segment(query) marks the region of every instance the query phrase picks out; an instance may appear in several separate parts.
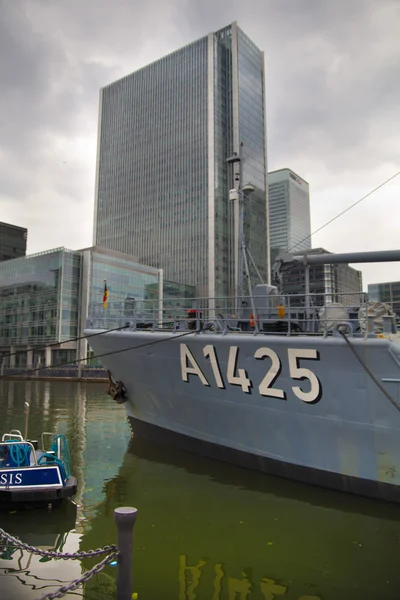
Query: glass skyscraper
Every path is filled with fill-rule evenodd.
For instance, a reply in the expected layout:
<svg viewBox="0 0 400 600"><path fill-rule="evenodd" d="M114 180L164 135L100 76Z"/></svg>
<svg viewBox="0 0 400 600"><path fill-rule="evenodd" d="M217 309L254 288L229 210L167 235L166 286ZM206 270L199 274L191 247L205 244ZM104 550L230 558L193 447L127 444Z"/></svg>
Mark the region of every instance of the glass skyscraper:
<svg viewBox="0 0 400 600"><path fill-rule="evenodd" d="M282 169L268 173L269 220L271 255L271 262L273 262L277 255L282 252L292 252L299 255L304 250L311 249L311 234L309 188L309 184L292 171L288 169Z"/></svg>
<svg viewBox="0 0 400 600"><path fill-rule="evenodd" d="M94 244L135 256L142 263L164 269L166 279L196 286L199 295L219 296L233 294L235 258L233 208L229 200L229 189L237 186L239 181L252 183L257 189L246 202L245 227L247 245L262 276L268 279L268 224L265 126L264 55L245 34L233 23L103 88L100 93L98 148L94 226ZM235 152L241 155L241 163L227 164L225 159Z"/></svg>

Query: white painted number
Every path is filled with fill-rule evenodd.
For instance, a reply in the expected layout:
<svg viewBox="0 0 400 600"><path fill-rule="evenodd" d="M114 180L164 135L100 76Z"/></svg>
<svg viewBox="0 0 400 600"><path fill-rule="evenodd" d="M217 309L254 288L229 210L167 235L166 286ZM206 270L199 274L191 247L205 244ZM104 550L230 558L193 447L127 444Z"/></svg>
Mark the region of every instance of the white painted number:
<svg viewBox="0 0 400 600"><path fill-rule="evenodd" d="M197 375L205 386L209 386L208 382L186 344L180 344L180 354L181 366L182 380L188 382L189 380L188 375L190 374ZM191 364L191 366L188 365Z"/></svg>
<svg viewBox="0 0 400 600"><path fill-rule="evenodd" d="M321 382L313 371L304 367L300 367L299 360L320 360L319 352L315 349L288 349L288 359L289 375L291 379L306 382L302 387L294 384L291 388L294 395L302 401L310 404L317 403L322 398L322 389ZM267 372L259 385L258 389L260 396L277 398L286 400L287 396L283 389L273 387L282 371L282 363L277 353L269 347L262 347L255 350L254 358L258 360L270 359L271 363ZM252 384L245 369L237 367L239 348L232 345L229 349L229 354L225 381L232 385L240 386L244 393L251 393ZM180 356L182 380L189 383L189 375L196 375L204 386L211 387L200 366L196 361L191 351L186 344L180 344ZM210 344L203 347L203 355L205 359L209 359L216 386L220 389L226 389L216 350L214 346Z"/></svg>
<svg viewBox="0 0 400 600"><path fill-rule="evenodd" d="M308 380L310 383L310 387L309 391L304 391L298 386L293 386L292 389L295 395L304 402L311 403L315 403L319 401L322 393L321 384L317 376L310 370L299 366L299 359L319 360L319 355L316 349L288 349L289 369L291 379L300 380Z"/></svg>
<svg viewBox="0 0 400 600"><path fill-rule="evenodd" d="M204 347L203 350L204 357L210 359L211 365L213 372L216 384L218 388L225 389L225 386L221 374L216 354L214 346L210 344Z"/></svg>
<svg viewBox="0 0 400 600"><path fill-rule="evenodd" d="M280 389L275 389L271 387L281 372L281 363L277 354L271 349L263 347L256 350L254 357L257 359L263 359L267 357L271 359L271 364L270 368L265 376L259 386L259 393L263 396L276 397L274 398L286 399L286 395L284 391Z"/></svg>
<svg viewBox="0 0 400 600"><path fill-rule="evenodd" d="M238 352L238 348L239 347L235 346L230 347L228 363L227 374L227 378L229 383L233 385L237 385L242 387L242 390L246 393L250 393L251 386L251 382L248 378L245 370L241 368L237 369L238 375L235 375L237 359Z"/></svg>

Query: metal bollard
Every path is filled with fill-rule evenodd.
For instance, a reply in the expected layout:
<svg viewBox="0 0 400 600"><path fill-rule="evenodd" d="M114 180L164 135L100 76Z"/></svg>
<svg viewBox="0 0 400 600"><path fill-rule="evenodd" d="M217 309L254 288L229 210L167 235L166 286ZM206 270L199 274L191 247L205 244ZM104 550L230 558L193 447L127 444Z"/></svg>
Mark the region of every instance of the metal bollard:
<svg viewBox="0 0 400 600"><path fill-rule="evenodd" d="M117 542L119 554L118 559L117 582L117 593L116 600L132 600L132 562L133 540L133 530L137 515L137 509L130 507L121 507L114 510L114 516L117 527L117 534L118 532Z"/></svg>
<svg viewBox="0 0 400 600"><path fill-rule="evenodd" d="M375 317L372 315L368 315L367 334L368 336L368 332L370 334L374 334L375 328ZM373 338L373 335L372 336Z"/></svg>
<svg viewBox="0 0 400 600"><path fill-rule="evenodd" d="M384 315L383 318L383 333L388 334L394 333L393 329L393 317L389 315Z"/></svg>

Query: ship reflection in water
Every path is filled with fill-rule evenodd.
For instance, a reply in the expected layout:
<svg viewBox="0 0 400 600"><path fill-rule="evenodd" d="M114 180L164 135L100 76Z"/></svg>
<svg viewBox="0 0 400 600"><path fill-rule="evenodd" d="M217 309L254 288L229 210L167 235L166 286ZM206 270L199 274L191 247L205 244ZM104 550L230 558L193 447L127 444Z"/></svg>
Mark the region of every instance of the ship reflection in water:
<svg viewBox="0 0 400 600"><path fill-rule="evenodd" d="M134 586L139 598L172 598L180 600L271 600L283 596L289 600L373 600L398 600L400 579L398 572L400 529L400 510L397 506L270 477L154 444L135 437L130 444L119 473L106 487L106 500L92 523L93 529L85 537L85 545L93 547L95 532L104 530L116 506L124 504L134 505L140 510L135 530Z"/></svg>

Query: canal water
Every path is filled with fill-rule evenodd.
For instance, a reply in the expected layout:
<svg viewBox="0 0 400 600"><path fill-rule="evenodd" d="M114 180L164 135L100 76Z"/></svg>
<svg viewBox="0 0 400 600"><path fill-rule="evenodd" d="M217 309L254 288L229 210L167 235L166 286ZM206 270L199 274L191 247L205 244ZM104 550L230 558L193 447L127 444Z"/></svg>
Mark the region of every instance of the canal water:
<svg viewBox="0 0 400 600"><path fill-rule="evenodd" d="M0 381L1 432L15 428L23 431L25 426L24 401L30 402L29 436L36 440L44 430L68 435L72 452L72 471L80 481L76 500L52 511L5 511L0 514L0 526L23 541L40 548L71 552L93 549L117 542L112 511L119 506L136 506L139 512L134 534L134 553L133 560L134 598L153 600L375 600L400 600L400 506L392 505L273 478L149 443L137 438L132 440L123 407L115 404L105 392L105 385L56 382ZM7 600L35 600L76 578L95 565L98 560L64 561L41 558L9 546L0 548L0 598ZM63 596L68 599L115 600L116 568L108 566L82 588Z"/></svg>

